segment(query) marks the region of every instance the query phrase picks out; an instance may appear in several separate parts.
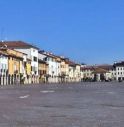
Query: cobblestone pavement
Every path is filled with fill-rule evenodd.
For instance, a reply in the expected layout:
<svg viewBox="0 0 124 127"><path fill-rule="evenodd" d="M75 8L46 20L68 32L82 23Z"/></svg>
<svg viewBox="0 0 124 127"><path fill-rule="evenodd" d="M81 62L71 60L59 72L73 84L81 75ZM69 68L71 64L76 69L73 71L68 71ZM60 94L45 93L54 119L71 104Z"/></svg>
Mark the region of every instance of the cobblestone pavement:
<svg viewBox="0 0 124 127"><path fill-rule="evenodd" d="M70 84L54 84L42 85L12 86L0 86L0 127L124 127L124 83L118 83L114 82L112 83L92 83Z"/></svg>

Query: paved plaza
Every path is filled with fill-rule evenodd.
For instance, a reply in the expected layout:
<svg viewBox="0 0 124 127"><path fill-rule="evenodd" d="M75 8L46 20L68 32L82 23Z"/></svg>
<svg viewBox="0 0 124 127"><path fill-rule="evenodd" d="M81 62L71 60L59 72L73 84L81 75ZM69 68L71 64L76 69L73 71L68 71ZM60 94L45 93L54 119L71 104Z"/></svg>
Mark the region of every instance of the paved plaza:
<svg viewBox="0 0 124 127"><path fill-rule="evenodd" d="M24 86L18 85L14 86L0 86L0 127L124 127L124 83L110 82L112 83L91 83L69 84L64 84L30 85Z"/></svg>

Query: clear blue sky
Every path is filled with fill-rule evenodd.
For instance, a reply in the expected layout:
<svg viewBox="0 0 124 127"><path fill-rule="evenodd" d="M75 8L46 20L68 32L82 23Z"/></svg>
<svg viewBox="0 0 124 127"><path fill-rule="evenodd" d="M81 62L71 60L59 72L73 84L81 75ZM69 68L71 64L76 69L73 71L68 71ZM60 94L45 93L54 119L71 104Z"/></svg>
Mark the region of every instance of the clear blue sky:
<svg viewBox="0 0 124 127"><path fill-rule="evenodd" d="M41 48L46 50L51 51L57 54L69 56L71 59L90 64L99 63L111 63L117 60L124 60L124 0L0 0L0 28L3 34L1 38L8 40L21 40L33 43Z"/></svg>

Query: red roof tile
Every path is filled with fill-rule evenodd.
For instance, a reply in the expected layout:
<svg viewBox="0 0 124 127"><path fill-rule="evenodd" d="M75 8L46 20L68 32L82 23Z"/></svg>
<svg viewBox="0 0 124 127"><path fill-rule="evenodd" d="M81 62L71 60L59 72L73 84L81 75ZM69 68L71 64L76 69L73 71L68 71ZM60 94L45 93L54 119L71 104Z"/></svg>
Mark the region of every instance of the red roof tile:
<svg viewBox="0 0 124 127"><path fill-rule="evenodd" d="M31 44L21 41L3 41L5 42L0 42L0 46L7 45L7 47L12 49L15 48L32 48L30 47L38 49L37 47Z"/></svg>

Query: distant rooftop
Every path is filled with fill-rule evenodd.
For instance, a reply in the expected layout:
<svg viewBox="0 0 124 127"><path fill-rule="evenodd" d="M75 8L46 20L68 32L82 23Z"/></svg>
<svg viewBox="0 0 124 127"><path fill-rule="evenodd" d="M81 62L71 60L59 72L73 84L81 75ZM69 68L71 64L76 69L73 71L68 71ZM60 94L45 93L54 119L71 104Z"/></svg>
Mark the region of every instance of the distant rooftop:
<svg viewBox="0 0 124 127"><path fill-rule="evenodd" d="M122 62L118 62L113 65L115 66L124 66L124 61L120 61Z"/></svg>

